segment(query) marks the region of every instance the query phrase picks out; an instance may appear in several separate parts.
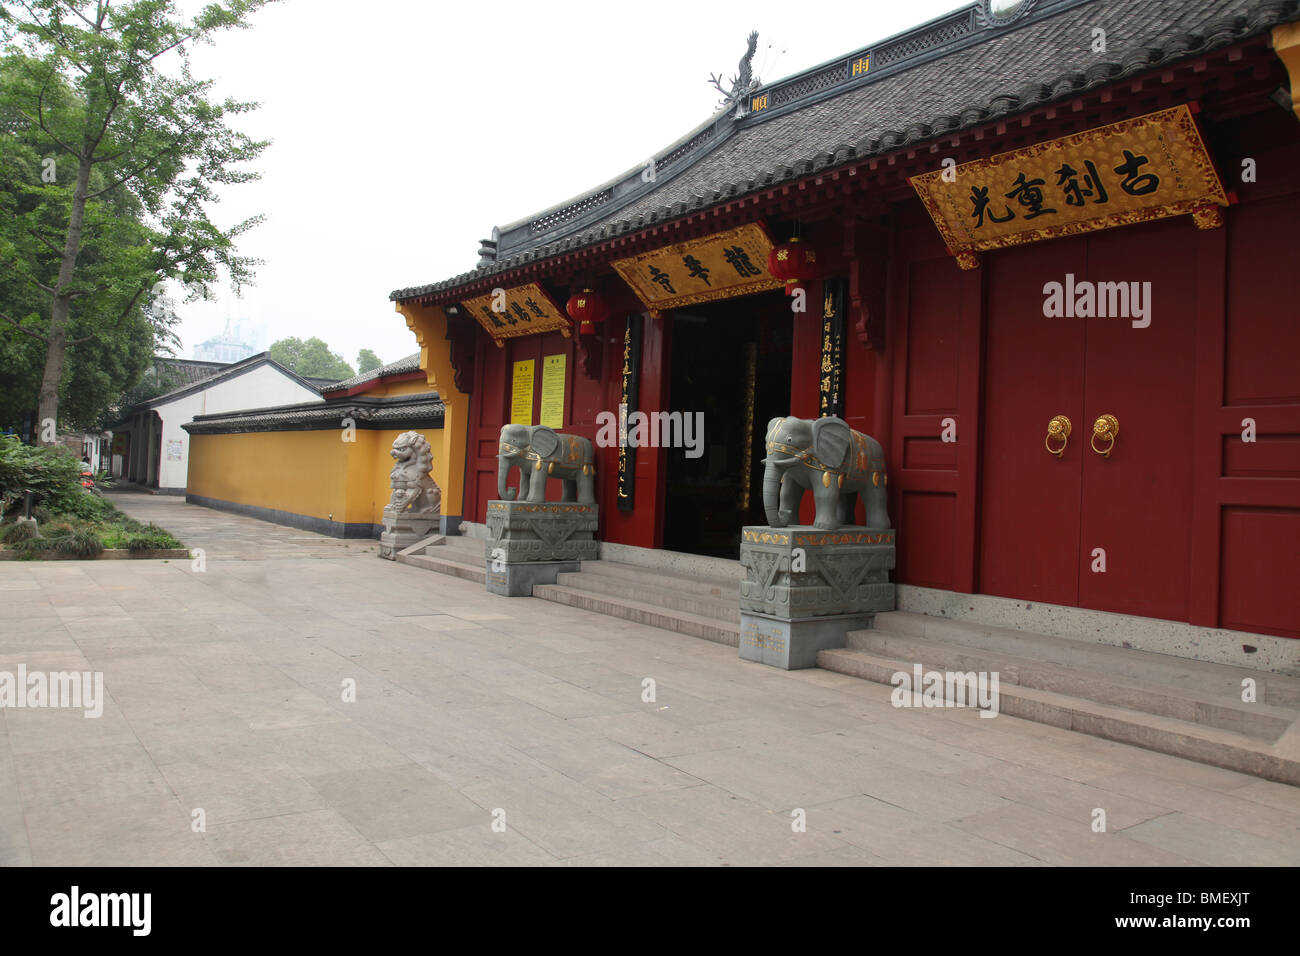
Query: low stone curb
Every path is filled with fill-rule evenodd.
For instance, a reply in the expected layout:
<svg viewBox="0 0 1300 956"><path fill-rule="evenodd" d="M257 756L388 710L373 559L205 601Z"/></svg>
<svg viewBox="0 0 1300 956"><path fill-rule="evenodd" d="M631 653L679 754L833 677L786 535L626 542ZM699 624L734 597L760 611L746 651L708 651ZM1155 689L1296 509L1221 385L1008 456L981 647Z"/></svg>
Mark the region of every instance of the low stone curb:
<svg viewBox="0 0 1300 956"><path fill-rule="evenodd" d="M51 552L34 559L30 558L26 559L39 561L54 560L149 559L174 559L181 558L188 559L191 555L190 549L176 548L174 549L160 549L134 552L128 549L104 549L98 556L86 557L75 555L65 555ZM19 560L23 557L15 551L0 551L0 561Z"/></svg>

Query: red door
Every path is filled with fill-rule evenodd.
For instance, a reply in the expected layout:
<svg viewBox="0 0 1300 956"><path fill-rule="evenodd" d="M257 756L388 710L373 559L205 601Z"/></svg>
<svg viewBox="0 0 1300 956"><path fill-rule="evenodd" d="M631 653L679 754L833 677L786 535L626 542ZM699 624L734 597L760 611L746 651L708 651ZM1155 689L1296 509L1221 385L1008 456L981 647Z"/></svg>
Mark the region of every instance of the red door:
<svg viewBox="0 0 1300 956"><path fill-rule="evenodd" d="M1188 618L1189 520L1192 502L1191 425L1194 344L1195 284L1187 280L1181 251L1195 234L1188 219L1176 220L1045 242L986 255L984 267L990 269L986 353L980 591L1025 600L1184 620ZM1045 316L1046 283L1074 289L1076 312L1085 282L1092 284L1092 316ZM1055 456L1045 446L1049 421L1060 414L1070 419L1071 431L1063 455ZM1093 437L1094 422L1107 414L1120 424L1113 443ZM1125 283L1124 291L1098 293L1102 283ZM1098 314L1104 296L1107 315Z"/></svg>
<svg viewBox="0 0 1300 956"><path fill-rule="evenodd" d="M1078 602L1078 545L1080 529L1081 455L1088 441L1083 432L1084 324L1079 320L1044 317L1044 283L1063 280L1068 272L1083 273L1086 260L1086 239L1075 238L1016 247L985 256L981 267L989 269L986 304L985 418L982 435L982 501L979 590L983 593L1070 606ZM1073 424L1064 455L1058 458L1044 447L1049 421L1062 414Z"/></svg>
<svg viewBox="0 0 1300 956"><path fill-rule="evenodd" d="M1196 287L1187 274L1188 251L1197 236L1187 217L1152 224L1100 233L1089 240L1087 275L1095 283L1137 282L1147 310L1146 327L1134 327L1130 318L1100 316L1078 321L1085 325L1086 348L1083 419L1079 424L1078 461L1082 468L1079 604L1084 607L1186 621L1189 610L1189 551L1191 538L1193 406ZM1093 422L1103 414L1113 415L1120 425L1109 458L1093 450ZM1095 550L1105 554L1105 572L1093 571ZM1097 438L1096 448L1107 449L1108 441Z"/></svg>

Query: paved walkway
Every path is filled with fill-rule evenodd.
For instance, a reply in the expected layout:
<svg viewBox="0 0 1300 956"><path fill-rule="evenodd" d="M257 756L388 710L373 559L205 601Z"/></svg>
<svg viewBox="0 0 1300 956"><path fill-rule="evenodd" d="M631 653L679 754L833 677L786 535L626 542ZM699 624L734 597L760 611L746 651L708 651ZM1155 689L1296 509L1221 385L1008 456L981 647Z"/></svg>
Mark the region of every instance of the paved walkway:
<svg viewBox="0 0 1300 956"><path fill-rule="evenodd" d="M186 561L0 562L0 670L102 670L109 699L99 720L68 710L0 710L0 865L23 864L980 864L999 865L1300 864L1300 789L1007 717L980 720L973 711L895 710L886 687L818 670L783 672L738 660L734 649L529 598L499 599L468 582L378 560L367 542L340 542L187 505L179 499L131 495L119 503L133 515L161 523L207 555L202 572ZM1106 833L1092 832L1097 809L1105 811ZM642 699L646 678L655 681L655 700ZM356 702L343 700L345 682L355 682ZM797 809L806 817L805 833L791 826Z"/></svg>

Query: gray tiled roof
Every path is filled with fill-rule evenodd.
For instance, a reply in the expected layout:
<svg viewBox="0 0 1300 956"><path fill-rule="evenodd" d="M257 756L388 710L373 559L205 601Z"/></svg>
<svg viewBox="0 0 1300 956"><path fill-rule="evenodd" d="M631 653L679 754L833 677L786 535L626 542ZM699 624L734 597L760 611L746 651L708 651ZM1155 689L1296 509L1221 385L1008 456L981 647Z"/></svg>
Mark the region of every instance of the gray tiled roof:
<svg viewBox="0 0 1300 956"><path fill-rule="evenodd" d="M341 428L344 418L352 419L356 427L362 429L390 429L421 426L441 426L445 409L437 394L430 393L380 398L358 397L329 402L311 402L197 416L182 427L191 434L332 429Z"/></svg>
<svg viewBox="0 0 1300 956"><path fill-rule="evenodd" d="M314 386L306 379L276 362L270 358L269 352L261 352L235 363L224 364L211 375L202 377L125 410L118 424L125 422L134 414L141 410L157 408L186 395L195 393L250 372L262 366L270 366L287 378L299 384L311 392L319 393L319 389Z"/></svg>
<svg viewBox="0 0 1300 956"><path fill-rule="evenodd" d="M177 387L183 387L212 376L226 368L230 363L203 361L163 356L156 356L151 374L158 375L166 375L177 383Z"/></svg>
<svg viewBox="0 0 1300 956"><path fill-rule="evenodd" d="M392 300L444 291L523 265L587 246L815 172L881 154L1079 94L1129 76L1231 44L1300 17L1299 0L1093 0L1002 32L990 28L988 39L975 46L917 63L912 67L778 115L752 114L737 123L733 133L678 175L659 181L639 198L600 220L579 222L571 232L452 279L393 291ZM1091 52L1093 27L1106 30L1106 53Z"/></svg>
<svg viewBox="0 0 1300 956"><path fill-rule="evenodd" d="M327 395L340 391L345 391L364 383L390 375L420 371L420 352L405 357L342 381L320 388L322 395Z"/></svg>

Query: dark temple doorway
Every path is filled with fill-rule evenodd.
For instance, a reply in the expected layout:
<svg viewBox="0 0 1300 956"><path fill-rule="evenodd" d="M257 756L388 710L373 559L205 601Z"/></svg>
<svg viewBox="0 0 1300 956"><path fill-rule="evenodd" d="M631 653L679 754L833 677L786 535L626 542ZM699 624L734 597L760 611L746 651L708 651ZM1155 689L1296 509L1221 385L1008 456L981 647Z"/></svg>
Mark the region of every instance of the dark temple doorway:
<svg viewBox="0 0 1300 956"><path fill-rule="evenodd" d="M668 451L666 478L664 545L665 549L734 559L739 556L740 530L746 524L765 524L761 498L765 427L770 418L789 414L793 318L789 300L780 292L770 292L685 309L672 314L670 411L686 414L704 413L699 458L686 457L687 448Z"/></svg>

